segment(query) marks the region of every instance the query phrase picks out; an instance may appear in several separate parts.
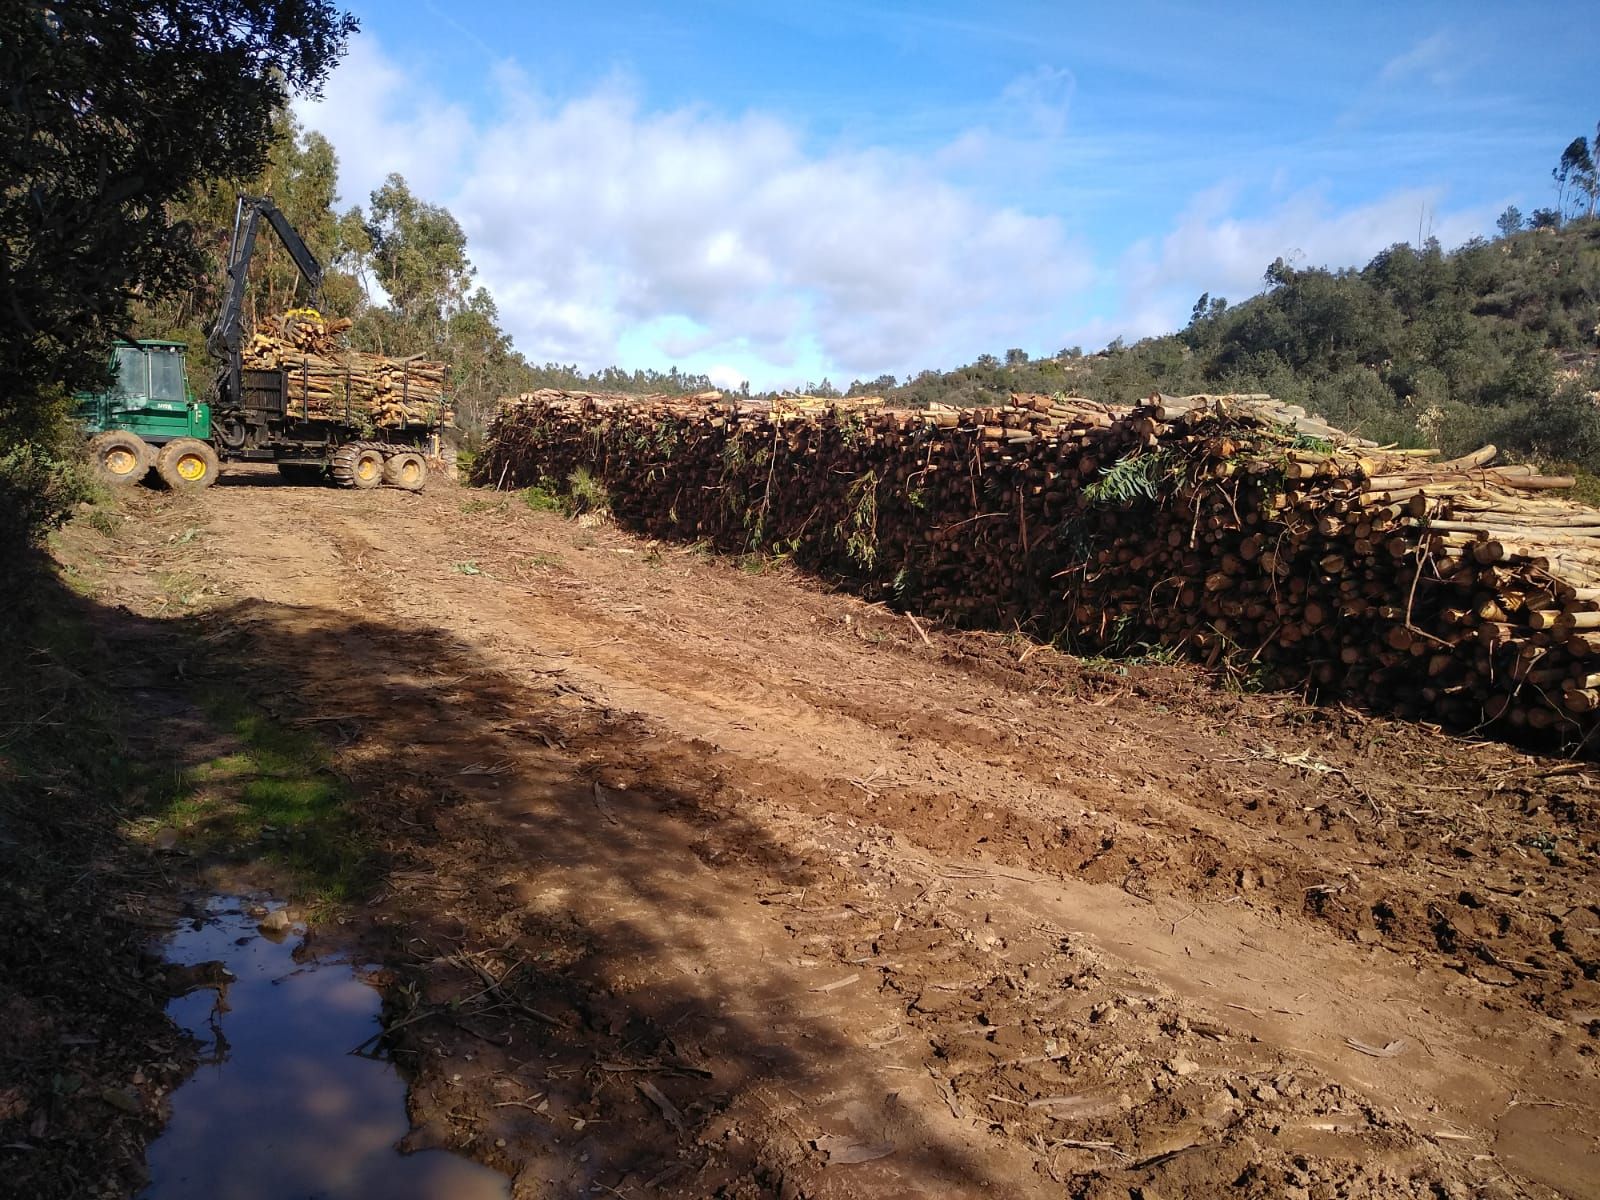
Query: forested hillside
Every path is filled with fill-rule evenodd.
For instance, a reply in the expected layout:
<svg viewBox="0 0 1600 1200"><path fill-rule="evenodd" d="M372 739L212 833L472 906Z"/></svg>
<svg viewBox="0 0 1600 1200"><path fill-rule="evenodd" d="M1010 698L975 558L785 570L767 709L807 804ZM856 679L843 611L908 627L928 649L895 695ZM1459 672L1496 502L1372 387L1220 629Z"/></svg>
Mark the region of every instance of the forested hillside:
<svg viewBox="0 0 1600 1200"><path fill-rule="evenodd" d="M268 166L259 176L243 181L212 180L173 207L173 218L188 223L210 266L197 287L170 300L141 306L136 317L139 336L177 337L190 343L193 384L203 388L214 368L205 351L205 330L217 314L237 194L271 195L327 271L320 306L327 315L352 317L354 347L392 355L424 355L450 364L450 388L467 435L480 434L497 397L540 387L587 388L636 392L695 392L712 387L707 377L668 371L581 370L575 365L530 363L512 347L491 294L477 280L464 231L450 211L416 196L401 175L393 174L360 205L339 209L336 152L320 133L301 129L286 111L278 112ZM283 246L268 230L258 240L245 316L248 329L258 317L307 302L305 286Z"/></svg>
<svg viewBox="0 0 1600 1200"><path fill-rule="evenodd" d="M1301 404L1337 424L1385 442L1463 452L1487 441L1553 463L1568 462L1600 474L1600 219L1584 215L1561 226L1543 211L1532 229L1509 209L1494 240L1476 239L1449 253L1431 239L1422 248L1394 245L1357 270L1298 269L1279 259L1266 269L1266 291L1238 305L1202 294L1185 330L1086 356L1075 350L1037 361L1018 349L947 372L926 372L887 392L897 402L987 403L1013 390L1073 393L1122 402L1154 392L1259 391ZM851 390L879 390L880 381Z"/></svg>

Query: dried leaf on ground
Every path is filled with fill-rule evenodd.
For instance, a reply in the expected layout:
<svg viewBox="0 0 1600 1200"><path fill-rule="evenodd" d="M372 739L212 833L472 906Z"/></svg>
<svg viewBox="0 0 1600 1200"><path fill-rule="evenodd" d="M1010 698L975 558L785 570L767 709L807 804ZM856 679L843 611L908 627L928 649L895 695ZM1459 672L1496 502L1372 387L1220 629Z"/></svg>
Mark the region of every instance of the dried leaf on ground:
<svg viewBox="0 0 1600 1200"><path fill-rule="evenodd" d="M1408 1043L1402 1039L1391 1040L1382 1047L1377 1047L1354 1038L1346 1037L1345 1041L1349 1047L1369 1056L1381 1058L1396 1058L1408 1048Z"/></svg>
<svg viewBox="0 0 1600 1200"><path fill-rule="evenodd" d="M814 1140L813 1145L827 1156L826 1161L828 1165L845 1165L872 1161L886 1157L894 1153L895 1147L889 1143L870 1143L850 1136L832 1135L822 1135Z"/></svg>

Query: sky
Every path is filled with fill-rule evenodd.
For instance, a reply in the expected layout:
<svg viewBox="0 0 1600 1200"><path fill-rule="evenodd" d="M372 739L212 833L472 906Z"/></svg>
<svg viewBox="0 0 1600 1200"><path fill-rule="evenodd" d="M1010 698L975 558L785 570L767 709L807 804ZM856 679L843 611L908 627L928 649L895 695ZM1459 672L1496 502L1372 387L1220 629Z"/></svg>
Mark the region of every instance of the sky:
<svg viewBox="0 0 1600 1200"><path fill-rule="evenodd" d="M516 345L531 361L680 369L762 389L945 369L1017 346L1036 356L1179 329L1202 291L1236 302L1261 289L1264 267L1279 256L1301 266L1358 266L1391 243L1435 236L1448 247L1487 234L1508 203L1527 211L1554 203L1550 171L1564 146L1600 120L1591 5L1347 0L1339 5L1107 3L701 0L675 3L347 0L363 27L319 98L296 104L301 122L329 137L339 155L342 204L361 204L391 171L461 221L474 263Z"/></svg>

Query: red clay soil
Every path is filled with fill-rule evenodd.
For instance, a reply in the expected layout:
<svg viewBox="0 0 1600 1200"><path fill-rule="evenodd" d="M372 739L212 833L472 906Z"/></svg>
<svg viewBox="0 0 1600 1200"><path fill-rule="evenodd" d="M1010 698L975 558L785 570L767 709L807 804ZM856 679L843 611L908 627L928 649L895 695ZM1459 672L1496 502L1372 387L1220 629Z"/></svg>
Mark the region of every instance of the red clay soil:
<svg viewBox="0 0 1600 1200"><path fill-rule="evenodd" d="M149 571L181 572L208 642L259 664L249 686L272 712L323 731L388 864L379 896L352 916L388 967L394 1047L411 1078L412 1146L450 1146L509 1172L516 1196L877 1197L941 1195L1335 1197L1600 1196L1600 897L1596 897L1596 769L1278 696L1235 694L1192 668L1086 663L1020 640L928 628L781 570L762 572L527 509L517 499L435 485L426 494L335 492L244 474L193 501L142 500L137 539L94 565L87 541L72 550L97 594L154 617Z"/></svg>

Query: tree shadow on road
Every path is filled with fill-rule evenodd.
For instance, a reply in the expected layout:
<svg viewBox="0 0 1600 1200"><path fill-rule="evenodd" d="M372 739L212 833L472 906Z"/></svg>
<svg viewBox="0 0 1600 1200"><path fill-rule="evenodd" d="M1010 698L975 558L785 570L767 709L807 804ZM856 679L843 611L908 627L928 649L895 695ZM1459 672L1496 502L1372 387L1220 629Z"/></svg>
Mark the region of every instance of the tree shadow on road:
<svg viewBox="0 0 1600 1200"><path fill-rule="evenodd" d="M389 1048L412 1081L410 1148L449 1146L518 1176L516 1194L739 1196L951 1194L1001 1187L929 1086L869 1047L863 1023L884 1016L868 981L836 992L804 965L770 902L801 903L816 878L817 848L786 845L739 810L739 781L723 779L708 746L680 741L565 685L558 660L538 661L515 679L439 628L401 628L332 609L241 602L188 621L156 621L61 594L61 604L79 615L105 669L99 682L143 713L132 755L178 778L232 752L206 697L229 696L298 737L315 736L365 864L353 925L388 971ZM91 819L103 834L122 827L127 805L103 793ZM200 845L226 813L189 814L180 848ZM878 1159L829 1169L813 1140L831 1135L851 1155ZM257 843L238 850L243 858L284 849ZM128 905L114 890L98 900L107 909Z"/></svg>

